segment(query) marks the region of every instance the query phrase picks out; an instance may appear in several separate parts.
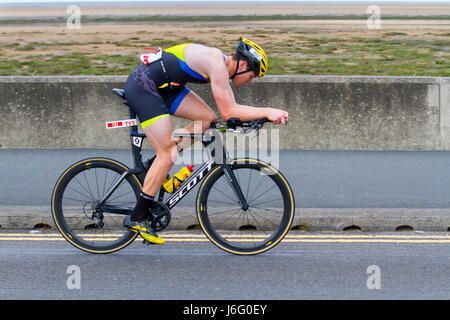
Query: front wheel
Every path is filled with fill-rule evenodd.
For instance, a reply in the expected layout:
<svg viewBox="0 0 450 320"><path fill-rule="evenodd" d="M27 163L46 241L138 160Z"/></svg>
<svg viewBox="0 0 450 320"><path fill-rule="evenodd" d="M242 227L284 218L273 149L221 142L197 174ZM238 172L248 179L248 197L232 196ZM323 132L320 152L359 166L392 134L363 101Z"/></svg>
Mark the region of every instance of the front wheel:
<svg viewBox="0 0 450 320"><path fill-rule="evenodd" d="M249 205L249 209L244 210L229 183L221 165L217 165L205 178L198 192L196 204L197 216L201 227L206 236L218 247L228 252L243 255L259 254L272 248L280 242L288 232L294 219L295 207L293 192L285 177L277 170L268 164L255 159L235 159L230 166L246 200Z"/></svg>
<svg viewBox="0 0 450 320"><path fill-rule="evenodd" d="M140 180L133 174L128 174L125 178L117 187L108 199L103 207L123 208L123 214L110 213L96 209L99 202L119 180L129 168L117 161L105 158L89 158L76 163L66 170L58 180L54 188L51 205L53 218L56 226L67 241L79 249L93 253L110 253L123 248L135 240L137 234L125 228L122 225L126 212L133 209L142 186Z"/></svg>

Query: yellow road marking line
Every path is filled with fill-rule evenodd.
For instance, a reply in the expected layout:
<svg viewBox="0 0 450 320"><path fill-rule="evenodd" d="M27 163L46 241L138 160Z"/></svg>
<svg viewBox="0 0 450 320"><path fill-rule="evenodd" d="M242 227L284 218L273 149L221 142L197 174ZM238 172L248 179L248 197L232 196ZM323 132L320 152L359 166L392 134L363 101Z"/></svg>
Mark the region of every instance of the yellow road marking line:
<svg viewBox="0 0 450 320"><path fill-rule="evenodd" d="M450 244L450 240L425 240L403 239L286 239L286 238L281 241L287 243L433 243ZM12 237L9 238L5 237L0 237L0 241L65 241L65 239L61 237L60 238L56 238L44 237L46 238ZM168 242L209 242L209 240L205 238L201 239L197 238L173 238L169 239L164 239ZM97 242L104 241L104 242L117 240L115 238L87 238L83 240L89 241L93 241ZM237 242L244 243L246 242L251 243L258 239L243 239Z"/></svg>
<svg viewBox="0 0 450 320"><path fill-rule="evenodd" d="M387 239L427 239L446 239L450 240L450 236L432 236L422 235L424 236L416 235L320 235L314 236L316 235L306 236L291 236L287 235L284 239L312 239L310 238L319 239Z"/></svg>
<svg viewBox="0 0 450 320"><path fill-rule="evenodd" d="M450 245L450 240L431 240L423 239L425 240L405 239L283 239L282 242L307 242L340 243L449 243Z"/></svg>
<svg viewBox="0 0 450 320"><path fill-rule="evenodd" d="M328 243L450 243L450 235L359 235L325 235L288 235L281 241L287 243L311 243L315 242ZM39 234L17 233L0 233L0 241L66 241L60 234ZM208 242L209 240L202 234L163 234L162 237L169 242ZM83 239L87 241L114 241L122 234L108 234L104 235L100 234L95 235L91 234L83 234ZM248 235L231 235L226 237L226 239L233 240L240 242L252 242L265 239L263 235L256 235L252 236Z"/></svg>
<svg viewBox="0 0 450 320"><path fill-rule="evenodd" d="M377 239L381 238L398 239L450 239L450 235L336 235L332 234L328 235L288 235L284 239L323 239L321 238L330 239ZM0 233L0 237L34 237L38 238L57 237L62 237L59 233L48 234L32 233ZM177 238L181 237L198 238L205 238L205 235L201 234L189 234L167 233L161 233L162 236L166 238ZM235 234L227 235L228 238L238 238L242 237L261 238L266 238L268 235L258 234L250 234ZM89 233L91 234L80 234L79 237L105 237L109 238L122 236L124 234L95 234Z"/></svg>

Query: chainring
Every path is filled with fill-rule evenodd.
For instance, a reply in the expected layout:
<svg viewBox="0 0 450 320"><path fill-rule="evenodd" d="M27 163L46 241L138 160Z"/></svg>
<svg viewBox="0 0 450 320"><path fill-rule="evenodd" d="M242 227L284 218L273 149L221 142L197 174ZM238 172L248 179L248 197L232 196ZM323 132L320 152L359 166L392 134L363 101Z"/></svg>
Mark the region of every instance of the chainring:
<svg viewBox="0 0 450 320"><path fill-rule="evenodd" d="M170 224L171 216L169 208L163 203L161 202L157 202L155 201L152 205L151 210L152 216L153 214L153 220L151 223L153 228L154 226L155 230L156 231L161 231L165 229Z"/></svg>

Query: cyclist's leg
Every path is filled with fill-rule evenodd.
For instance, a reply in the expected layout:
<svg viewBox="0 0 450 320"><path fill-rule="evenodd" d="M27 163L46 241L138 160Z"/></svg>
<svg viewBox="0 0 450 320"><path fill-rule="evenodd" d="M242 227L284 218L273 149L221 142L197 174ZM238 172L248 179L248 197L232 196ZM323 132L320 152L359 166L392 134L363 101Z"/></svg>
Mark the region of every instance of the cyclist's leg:
<svg viewBox="0 0 450 320"><path fill-rule="evenodd" d="M136 111L149 141L152 145L157 155L145 177L144 184L142 191L147 195L154 197L162 185L164 180L175 162L178 156L176 144L172 139L173 127L169 114L195 121L201 121L201 131L203 132L208 129L211 122L216 120L216 116L212 109L207 106L200 97L188 89L180 86L177 90L164 94L164 99L158 94L149 94L141 95L139 101L130 101L129 95L126 95L127 99ZM191 139L187 139L178 147L185 148L193 143ZM194 133L195 122L184 128L189 132Z"/></svg>
<svg viewBox="0 0 450 320"><path fill-rule="evenodd" d="M153 220L149 213L155 205L155 195L162 185L164 180L172 167L176 159L176 144L172 140L172 123L170 117L166 116L158 119L149 126L145 127L144 131L149 141L156 152L156 157L146 175L143 186L142 191L132 215L124 221L124 225L129 228L135 230L146 240L152 243L160 244L164 244L165 241L158 236L155 232L154 226L146 220L149 218ZM175 151L174 156L171 155Z"/></svg>
<svg viewBox="0 0 450 320"><path fill-rule="evenodd" d="M176 145L172 138L173 129L172 122L170 117L163 117L144 129L144 131L149 141L153 147L156 153L156 157L146 175L143 188L143 192L148 195L154 197L162 185L164 180L172 167L177 158Z"/></svg>
<svg viewBox="0 0 450 320"><path fill-rule="evenodd" d="M176 160L176 144L172 140L172 122L169 116L157 117L157 119L146 127L147 121L140 124L145 126L144 131L149 141L156 152L156 157L147 173L145 177L141 194L138 199L136 206L133 211L132 215L127 217L124 222L124 226L136 231L146 240L152 243L160 244L164 244L165 241L158 236L155 232L154 226L147 219L154 220L150 213L155 204L155 196L157 192L162 185L173 164ZM172 156L173 151L175 151L174 155Z"/></svg>
<svg viewBox="0 0 450 320"><path fill-rule="evenodd" d="M143 123L144 131L149 141L152 145L156 153L156 157L151 166L145 178L143 192L148 195L154 197L162 185L164 181L178 157L177 144L172 138L173 128L172 122L170 117L162 117L147 127L145 122ZM201 122L201 133L208 129L211 122L216 120L216 116L212 109L207 106L200 97L186 88L182 87L169 94L164 94L164 102L169 108L168 112L173 115L187 119ZM191 138L178 143L178 148L186 148L192 144ZM184 129L193 134L196 127L194 121Z"/></svg>
<svg viewBox="0 0 450 320"><path fill-rule="evenodd" d="M210 123L217 120L216 114L197 94L192 91L189 91L178 107L174 113L174 116L180 117L195 121L202 121L202 132L206 131L209 127Z"/></svg>
<svg viewBox="0 0 450 320"><path fill-rule="evenodd" d="M170 106L170 113L175 116L195 121L184 128L184 132L195 133L203 133L210 127L210 123L217 120L216 114L214 112L199 96L192 91L186 88L185 87L174 102L166 101ZM183 141L178 141L179 148L187 148L194 142L190 139L183 139Z"/></svg>
<svg viewBox="0 0 450 320"><path fill-rule="evenodd" d="M145 239L154 243L162 244L165 242L155 234L153 228L148 224L147 219L151 217L150 211L154 203L154 198L158 189L160 188L165 178L173 165L174 161L170 155L176 145L172 140L172 123L168 111L169 111L163 99L156 89L156 86L152 80L148 79L146 86L142 86L130 76L125 86L125 96L131 107L136 113L147 137L157 154L156 158L146 175L141 193L131 216L127 217L124 221L124 226L137 232Z"/></svg>
<svg viewBox="0 0 450 320"><path fill-rule="evenodd" d="M141 125L149 141L152 145L157 155L148 172L145 178L142 191L147 195L154 197L161 186L176 159L172 162L171 149L175 149L175 143L171 140L173 130L168 108L165 101L157 89L156 85L152 79L145 78L146 83L140 83L141 77L136 80L134 76L130 76L125 85L125 95L127 100L132 108L136 113L141 123Z"/></svg>

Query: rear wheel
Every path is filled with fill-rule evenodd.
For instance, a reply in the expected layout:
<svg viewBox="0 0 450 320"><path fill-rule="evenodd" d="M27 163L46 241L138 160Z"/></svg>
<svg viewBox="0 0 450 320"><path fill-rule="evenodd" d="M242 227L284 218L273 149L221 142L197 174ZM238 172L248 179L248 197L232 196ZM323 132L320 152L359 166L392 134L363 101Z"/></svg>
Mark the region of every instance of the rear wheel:
<svg viewBox="0 0 450 320"><path fill-rule="evenodd" d="M125 165L117 161L105 158L89 158L74 164L63 173L54 187L51 204L53 218L57 228L68 242L82 250L93 253L110 253L121 249L132 243L138 234L125 228L122 225L126 213L122 214L104 212L94 209L102 198L128 169ZM120 184L104 205L122 208L129 211L134 208L142 186L138 178L133 174L129 174Z"/></svg>
<svg viewBox="0 0 450 320"><path fill-rule="evenodd" d="M293 193L287 181L281 173L270 165L255 159L236 159L231 166L233 172L249 205L249 209L243 210L241 205L227 179L220 164L207 175L199 190L197 198L197 216L201 227L207 237L218 247L228 252L236 254L247 255L262 253L276 246L288 232L294 219L295 206Z"/></svg>

